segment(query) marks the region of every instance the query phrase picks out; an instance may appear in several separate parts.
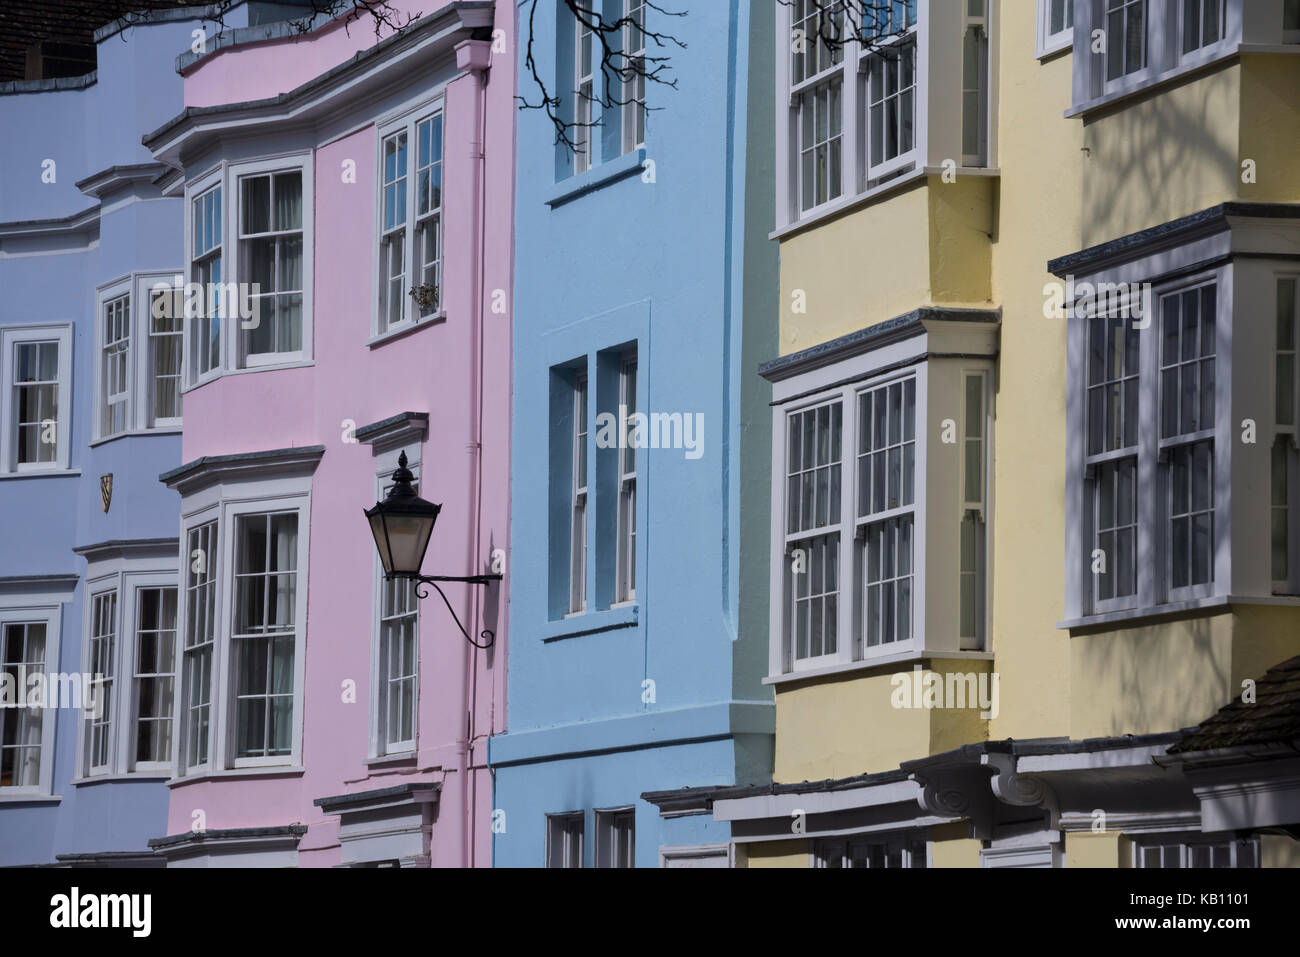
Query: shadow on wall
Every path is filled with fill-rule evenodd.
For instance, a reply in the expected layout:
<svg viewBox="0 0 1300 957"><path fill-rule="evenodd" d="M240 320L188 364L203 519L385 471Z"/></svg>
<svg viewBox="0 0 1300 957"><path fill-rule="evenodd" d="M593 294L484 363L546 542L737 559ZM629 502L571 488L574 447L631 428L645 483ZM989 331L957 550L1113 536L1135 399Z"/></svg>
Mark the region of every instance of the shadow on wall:
<svg viewBox="0 0 1300 957"><path fill-rule="evenodd" d="M1109 112L1085 121L1082 207L1082 244L1085 248L1228 201L1243 198L1240 160L1242 67L1234 65L1175 86L1119 103Z"/></svg>

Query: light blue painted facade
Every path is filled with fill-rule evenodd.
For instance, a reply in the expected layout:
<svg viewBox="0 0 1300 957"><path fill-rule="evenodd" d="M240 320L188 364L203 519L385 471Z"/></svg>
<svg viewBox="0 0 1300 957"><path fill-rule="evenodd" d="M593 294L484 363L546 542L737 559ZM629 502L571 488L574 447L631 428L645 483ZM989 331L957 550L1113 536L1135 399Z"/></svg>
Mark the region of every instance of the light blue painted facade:
<svg viewBox="0 0 1300 957"><path fill-rule="evenodd" d="M0 333L34 325L71 324L68 405L59 413L57 429L67 430L67 469L17 473L5 462L0 481L0 614L22 621L26 609L55 606L59 611L57 659L47 656L46 672L85 672L88 558L75 550L111 542L124 544L92 551L95 572L109 574L125 556L168 565L175 585L179 497L156 478L180 462L181 440L178 428L156 429L94 441L98 287L135 273L181 270L183 254L183 199L164 195L142 136L182 110L182 80L176 71L176 56L190 48L195 28L216 29L186 14L154 14L149 22L111 25L97 32L98 71L84 79L0 84ZM167 771L112 773L81 781L79 730L84 712L67 707L41 713L56 729L39 756L47 782L36 795L0 786L0 865L88 863L81 855L148 851L147 839L166 832ZM241 5L226 14L227 27L248 25L249 16L269 16L266 7ZM88 180L111 168L139 166L101 190ZM133 661L115 660L119 689L126 694ZM113 474L111 507L101 507L101 475ZM133 328L132 348L141 348L147 325ZM6 401L4 428L13 430L11 404ZM119 607L134 599L133 588L118 595ZM125 767L121 747L114 762ZM12 348L1 359L12 366Z"/></svg>
<svg viewBox="0 0 1300 957"><path fill-rule="evenodd" d="M690 3L687 16L648 24L687 43L669 51L678 90L649 83L645 147L624 152L619 117L605 116L592 169L574 176L573 158L540 110L519 113L516 196L514 414L507 728L489 744L495 779L495 865L540 867L545 861L547 815L584 812L585 867L596 864L596 811L635 807L635 864L658 867L661 848L728 842L728 828L706 816L661 817L641 794L687 786L761 783L771 778L773 698L761 682L767 666L767 549L769 528L770 415L755 368L758 357L775 351L776 246L770 242L773 16L766 3L732 2ZM637 409L643 413L680 414L702 420L699 449L640 447L636 452L636 599L618 600L619 450L599 447L600 413L617 413L621 362L635 352ZM586 611L571 613L575 376L584 368L587 375ZM572 117L574 24L564 2L539 0L533 48L540 69ZM520 94L537 98L521 49ZM622 0L603 0L606 18L621 16ZM522 37L531 4L522 3Z"/></svg>

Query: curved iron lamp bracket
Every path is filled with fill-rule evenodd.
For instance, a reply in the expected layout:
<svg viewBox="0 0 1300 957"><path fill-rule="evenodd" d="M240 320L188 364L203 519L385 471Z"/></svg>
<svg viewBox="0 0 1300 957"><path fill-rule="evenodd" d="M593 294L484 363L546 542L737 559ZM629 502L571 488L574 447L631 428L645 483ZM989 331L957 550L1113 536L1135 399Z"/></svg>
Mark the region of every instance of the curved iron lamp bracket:
<svg viewBox="0 0 1300 957"><path fill-rule="evenodd" d="M421 599L427 598L429 594L428 589L422 590L422 586L431 586L437 591L466 640L476 648L485 649L492 647L495 640L495 632L485 628L480 634L483 643L474 640L461 622L448 598L439 586L438 582L450 582L472 584L484 586L503 579L501 573L460 577L450 576L412 576L412 580L416 583L414 587L415 594Z"/></svg>

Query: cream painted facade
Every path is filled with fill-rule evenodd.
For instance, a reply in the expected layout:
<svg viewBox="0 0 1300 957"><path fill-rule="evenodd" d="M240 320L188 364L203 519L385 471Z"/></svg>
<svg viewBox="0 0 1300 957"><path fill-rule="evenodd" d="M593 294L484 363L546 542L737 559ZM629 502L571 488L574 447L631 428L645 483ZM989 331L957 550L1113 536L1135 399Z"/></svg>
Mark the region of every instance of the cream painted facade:
<svg viewBox="0 0 1300 957"><path fill-rule="evenodd" d="M1273 288L1300 263L1300 50L1283 31L1284 0L1227 1L1222 38L1190 53L1172 45L1184 27L1173 0L1148 0L1153 27L1142 70L1108 79L1106 56L1088 51L1093 5L1077 2L1072 45L1041 56L1040 26L1024 2L987 4L987 163L950 165L936 148L935 123L962 122L951 102L963 60L935 54L945 37L961 36L965 0L920 0L915 30L918 115L914 162L884 182L870 180L870 121L843 119L847 139L868 137L843 146L843 193L804 211L799 113L818 93L795 59L778 80L778 131L788 125L793 140L778 142L777 229L781 255L780 354L761 369L774 386L774 436L793 435L791 421L843 396L844 435L810 462L806 446L773 454L772 667L777 713L773 783L701 793L674 806L731 821L739 866L858 866L894 866L1131 867L1183 855L1183 861L1231 858L1234 867L1300 865L1300 798L1293 768L1177 752L1183 731L1209 719L1273 666L1300 653L1300 593L1269 581L1269 451L1273 443ZM1086 340L1044 307L1068 266L1082 276L1152 282L1162 309L1190 275L1219 290L1216 416L1201 441L1213 447L1211 582L1185 589L1171 569L1180 558L1165 529L1147 533L1138 565L1166 562L1165 572L1136 569L1145 590L1128 602L1100 599L1084 543L1096 466L1083 475L1081 399ZM834 493L868 467L851 459L876 448L850 432L852 398L916 369L916 500L909 515L887 509L864 519L861 495L846 491L837 532ZM911 623L923 631L890 648L871 642L869 542L873 527L912 522ZM899 708L891 699L897 677L919 667L941 685L951 672L998 677L998 708ZM821 634L836 615L835 655L802 633L800 560L838 548L836 605L822 603ZM977 509L970 509L963 389L970 370L988 369L985 487ZM969 636L963 596L965 520L973 511L983 516L978 634ZM830 469L830 519L807 532L797 525L804 479ZM851 43L843 59L862 55L861 85L844 109L872 98L871 54ZM1236 796L1267 791L1269 810L1253 817ZM1151 314L1144 353L1158 357L1160 315ZM1168 452L1163 444L1150 473L1168 489ZM1233 444L1245 418L1257 421L1256 441ZM918 836L928 845L925 865L907 842ZM976 326L992 343L950 331ZM813 80L839 84L834 68ZM1161 409L1158 391L1140 409Z"/></svg>

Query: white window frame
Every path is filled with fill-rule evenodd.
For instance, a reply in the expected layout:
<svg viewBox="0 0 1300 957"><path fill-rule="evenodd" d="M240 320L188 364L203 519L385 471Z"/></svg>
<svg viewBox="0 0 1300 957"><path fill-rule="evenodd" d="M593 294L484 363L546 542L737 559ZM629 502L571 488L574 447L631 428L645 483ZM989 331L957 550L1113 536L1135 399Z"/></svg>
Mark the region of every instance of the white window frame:
<svg viewBox="0 0 1300 957"><path fill-rule="evenodd" d="M1074 26L1074 6L1076 2L1087 2L1087 0L1038 0L1038 28L1036 56L1042 58L1058 51L1068 48L1073 45ZM1065 13L1063 29L1055 33L1051 32L1051 19L1052 5L1060 3Z"/></svg>
<svg viewBox="0 0 1300 957"><path fill-rule="evenodd" d="M1151 0L1101 0L1101 11L1102 23L1099 28L1105 31L1105 50L1102 54L1103 81L1107 90L1123 88L1145 76L1157 58L1158 52L1152 49L1152 37L1159 35L1159 30L1153 30L1153 12ZM1142 44L1141 61L1137 67L1128 70L1127 51L1129 37L1128 28L1128 12L1134 7L1140 7L1142 14ZM1118 12L1123 26L1123 38L1119 45L1120 53L1124 60L1117 76L1111 77L1112 52L1109 25L1111 14ZM1116 8L1111 4L1120 4Z"/></svg>
<svg viewBox="0 0 1300 957"><path fill-rule="evenodd" d="M1078 572L1071 572L1066 604L1085 618L1117 612L1155 615L1171 604L1227 596L1231 577L1231 548L1211 546L1211 581L1174 589L1171 568L1170 464L1161 450L1210 440L1214 450L1212 485L1215 544L1231 533L1229 506L1219 495L1229 475L1231 448L1225 449L1225 436L1232 436L1228 415L1231 399L1225 391L1230 378L1233 275L1227 263L1154 283L1149 299L1154 315L1128 318L1125 322L1146 323L1139 331L1138 424L1137 445L1110 457L1137 458L1137 555L1153 557L1136 563L1136 595L1110 601L1097 601L1091 568L1093 543L1092 482L1087 451L1087 324L1078 319L1080 333L1070 342L1072 389L1071 404L1079 402L1080 443L1068 467L1080 478L1076 487L1072 479L1069 496L1077 496L1079 527L1067 533L1079 554L1069 562ZM1216 379L1214 426L1192 433L1161 439L1162 392L1161 371L1163 304L1166 297L1209 285L1216 288ZM1091 283L1118 277L1118 273L1087 277Z"/></svg>
<svg viewBox="0 0 1300 957"><path fill-rule="evenodd" d="M586 866L585 855L586 832L584 811L550 813L546 815L544 857L544 866L550 868L556 841L562 841L563 845L559 850L564 863L558 866L582 868ZM568 826L576 822L580 826L575 837ZM568 863L576 858L577 864L573 865Z"/></svg>
<svg viewBox="0 0 1300 957"><path fill-rule="evenodd" d="M282 478L266 477L213 484L182 499L181 568L189 570L188 542L191 530L215 520L216 524L218 560L215 582L214 641L211 666L208 762L186 767L183 743L188 741L190 730L188 688L177 692L178 723L173 730L173 752L179 778L202 777L228 769L267 770L302 767L303 710L311 517L311 477ZM293 721L290 754L237 758L236 723L237 665L232 644L235 616L234 574L239 520L243 518L279 512L296 512L298 517L297 588L295 618ZM189 611L188 578L184 578L179 592L177 669L180 683L184 684L184 625Z"/></svg>
<svg viewBox="0 0 1300 957"><path fill-rule="evenodd" d="M587 574L590 556L591 520L590 471L592 467L590 420L590 381L586 369L575 372L573 391L573 424L571 434L572 457L571 466L569 577L569 609L566 617L584 614L590 606L587 584Z"/></svg>
<svg viewBox="0 0 1300 957"><path fill-rule="evenodd" d="M1213 48L1223 41L1226 35L1227 0L1194 0L1198 5L1198 19L1202 38L1204 27L1204 12L1207 6L1212 4L1217 7L1219 36L1209 43L1199 42L1190 50L1185 49L1185 39L1187 0L1169 0L1173 3L1169 15L1176 25L1173 36L1178 59L1195 57L1203 50Z"/></svg>
<svg viewBox="0 0 1300 957"><path fill-rule="evenodd" d="M780 564L772 581L782 610L774 623L774 675L787 675L853 663L913 654L925 647L926 435L926 393L931 372L923 361L898 369L871 371L846 384L818 392L780 408L779 440L773 443L777 480L773 483L774 525L773 561ZM859 412L863 394L914 381L913 502L859 516L858 494L859 456L868 453L859 447ZM788 494L790 423L793 416L834 403L841 405L839 522L793 533L788 531ZM864 580L866 575L865 528L910 516L912 532L910 635L887 643L867 644ZM838 534L836 650L800 660L795 649L793 551L801 542Z"/></svg>
<svg viewBox="0 0 1300 957"><path fill-rule="evenodd" d="M95 437L101 439L119 436L130 431L133 425L134 359L138 353L133 320L133 307L136 301L132 284L128 281L110 290L101 290L97 297L95 351L96 386L95 391ZM123 301L120 317L125 335L112 341L112 345L117 347L116 354L124 354L120 364L122 368L119 390L110 394L109 357L109 311ZM120 428L109 431L107 425L109 408L118 404L122 405L122 423Z"/></svg>
<svg viewBox="0 0 1300 957"><path fill-rule="evenodd" d="M69 470L70 435L72 419L71 395L72 357L72 323L43 323L0 327L0 411L3 415L3 427L0 431L0 470L12 474L36 474ZM55 460L48 463L18 463L17 406L15 374L15 351L18 344L51 341L58 343L58 371L56 437Z"/></svg>
<svg viewBox="0 0 1300 957"><path fill-rule="evenodd" d="M646 105L646 79L643 73L646 52L645 27L647 12L645 0L624 0L623 16L631 21L624 27L624 51L631 64L639 64L631 78L625 81L622 98L625 102L622 125L623 153L645 147L645 128L648 117ZM641 133L640 137L635 134L639 126Z"/></svg>
<svg viewBox="0 0 1300 957"><path fill-rule="evenodd" d="M595 863L596 868L632 868L636 866L635 850L636 824L635 806L621 807L595 810L594 815L596 836ZM620 826L630 818L629 846L624 846L624 842L620 839Z"/></svg>
<svg viewBox="0 0 1300 957"><path fill-rule="evenodd" d="M1195 849L1203 847L1213 848L1226 846L1229 851L1231 869L1256 867L1262 867L1260 842L1257 835L1240 840L1230 834L1220 836L1196 833L1180 835L1163 835L1133 840L1131 864L1133 868L1148 868L1144 861L1144 851L1157 848L1165 849L1176 848L1178 857L1178 869L1194 868L1193 859ZM1250 845L1254 865L1240 863L1242 848Z"/></svg>
<svg viewBox="0 0 1300 957"><path fill-rule="evenodd" d="M312 357L312 300L314 248L314 205L313 156L310 152L230 165L227 172L228 186L225 195L228 206L223 215L223 224L228 220L233 228L230 276L242 291L244 281L244 212L242 200L243 183L245 179L269 176L273 183L275 174L299 172L301 179L301 224L299 230L281 230L253 235L252 238L278 237L300 232L302 238L301 347L296 350L250 355L245 346L251 330L245 328L242 316L230 317L226 319L235 329L230 346L234 353L229 368L248 369L280 366L304 361ZM274 213L273 184L270 214ZM264 321L259 309L258 322ZM243 294L239 298L242 306Z"/></svg>
<svg viewBox="0 0 1300 957"><path fill-rule="evenodd" d="M959 564L959 640L963 650L980 651L987 649L991 622L991 612L988 586L990 557L989 544L991 472L990 468L991 394L992 373L983 369L966 369L960 373L962 405L961 426L962 458L962 488L961 519L963 524L968 517L977 516L979 536L974 550L977 567L968 571ZM965 591L961 586L968 575L974 579L975 605L972 612L975 629L974 634L968 635L962 632L960 607L965 601ZM972 380L977 380L980 398L979 421L975 425L971 421L967 390ZM966 481L971 464L973 443L977 446L975 471L980 481L979 495L969 496Z"/></svg>
<svg viewBox="0 0 1300 957"><path fill-rule="evenodd" d="M155 340L162 337L153 331L152 306L154 293L163 293L170 301L169 309L183 308L183 277L172 270L166 271L136 272L98 287L96 292L94 400L92 445L140 433L178 431L182 425L182 416L156 417L154 412ZM129 331L126 393L126 420L123 429L109 434L104 433L106 392L103 349L105 340L105 309L108 304L122 296L129 296L127 323ZM179 369L178 406L182 406L185 387L185 321L181 312L180 332L169 334L179 336L181 353Z"/></svg>
<svg viewBox="0 0 1300 957"><path fill-rule="evenodd" d="M43 669L47 674L60 668L60 645L62 614L62 604L41 599L16 597L12 605L0 606L0 640L4 640L4 628L11 624L45 624L45 645ZM42 712L40 755L40 764L37 785L0 786L0 802L52 795L57 712L47 708ZM4 709L0 716L0 722L12 719L17 709Z"/></svg>
<svg viewBox="0 0 1300 957"><path fill-rule="evenodd" d="M412 720L412 735L408 741L386 742L384 714L386 698L381 686L387 679L384 659L384 597L385 582L382 564L376 554L373 599L371 658L372 693L371 698L369 757L376 760L396 760L414 756L418 748L421 662L419 600L413 598L415 669L411 704ZM391 485L391 476L397 468L397 460L404 451L408 457L407 467L414 477L413 484L419 489L422 442L413 442L387 451L377 456L375 488L378 499L384 498Z"/></svg>
<svg viewBox="0 0 1300 957"><path fill-rule="evenodd" d="M904 167L918 163L924 138L922 127L927 114L921 102L928 84L924 82L919 21L908 26L904 32L888 37L873 49L857 43L858 72L861 77L862 142L864 151L862 159L863 181L858 187L865 190L871 182L888 177ZM872 163L871 111L873 104L871 65L874 60L892 57L901 57L901 51L909 44L912 48L912 74L910 87L900 86L895 96L901 101L904 91L910 91L912 98L912 147L907 150L901 150L893 157L883 157L879 164Z"/></svg>
<svg viewBox="0 0 1300 957"><path fill-rule="evenodd" d="M1276 323L1288 322L1291 339L1291 349L1281 349L1276 332L1273 338L1272 391L1274 398L1274 433L1273 446L1270 450L1270 500L1271 518L1281 511L1285 533L1286 575L1279 577L1273 573L1271 554L1270 561L1274 595L1295 595L1300 594L1300 340L1300 273L1280 272L1273 276ZM1277 484L1272 470L1277 466L1273 458L1281 453L1284 474L1282 483L1283 501L1277 501ZM1284 320L1282 313L1281 292L1284 283L1292 287L1292 314ZM1284 377L1289 380L1290 402L1285 402L1281 384ZM1289 421L1282 421L1280 415L1286 405Z"/></svg>
<svg viewBox="0 0 1300 957"><path fill-rule="evenodd" d="M200 319L200 315L190 315L190 298L187 294L184 299L185 312L184 329L184 364L186 388L194 388L221 376L224 371L224 356L229 337L226 333L227 318L221 313L209 319ZM185 267L184 272L187 293L192 283L196 283L196 248L194 237L196 203L213 190L220 190L220 198L215 205L221 212L221 236L214 236L214 246L220 249L215 258L220 264L219 270L223 287L230 279L227 252L231 249L230 218L224 206L229 196L225 163L188 184L185 191ZM201 371L196 350L201 346L196 338L200 321L212 321L217 323L217 361L211 368ZM200 313L211 307L212 300L208 288L200 290ZM203 252L203 256L211 255L211 249Z"/></svg>
<svg viewBox="0 0 1300 957"><path fill-rule="evenodd" d="M226 637L227 665L220 674L226 681L227 714L229 718L225 729L228 767L238 768L273 767L299 763L299 729L301 725L303 656L305 642L307 578L305 572L306 551L303 540L304 526L302 513L290 503L257 502L232 505L226 511L228 535L223 557L228 557L228 563L222 566L223 575L228 574L230 603ZM297 552L295 568L294 654L294 712L290 734L290 752L286 755L239 755L239 680L240 650L235 643L251 641L249 636L236 637L238 552L242 539L241 533L248 523L257 522L288 514L296 515ZM269 699L272 695L269 689L262 697ZM269 709L265 719L269 728L270 719Z"/></svg>
<svg viewBox="0 0 1300 957"><path fill-rule="evenodd" d="M110 728L109 757L106 765L92 767L89 757L90 738L88 713L78 723L77 752L74 784L108 776L168 777L172 773L180 682L178 650L182 635L181 602L174 563L151 558L125 557L100 560L89 564L85 576L86 583L81 642L83 667L89 672L92 666L91 645L95 633L95 597L111 593L116 596L113 660L113 687L107 723ZM136 731L138 719L138 683L136 678L139 632L139 599L141 590L177 590L176 603L177 613L173 653L172 739L165 758L160 761L137 761L136 756Z"/></svg>
<svg viewBox="0 0 1300 957"><path fill-rule="evenodd" d="M121 731L120 723L115 721L115 711L119 709L121 645L120 597L116 580L107 588L87 589L85 599L86 616L85 649L82 660L95 688L94 694L100 703L97 714L84 710L81 725L82 742L79 750L84 777L109 774L115 770L119 751L115 733ZM109 642L107 670L101 671L96 668L94 650L96 642ZM104 729L104 763L96 764L93 755L96 726ZM107 689L109 698L108 707L103 707L103 697Z"/></svg>
<svg viewBox="0 0 1300 957"><path fill-rule="evenodd" d="M615 604L633 603L636 599L636 556L637 450L631 442L631 416L637 411L638 363L636 352L631 352L624 357L620 367L619 382L620 429L625 437L626 447L618 449L618 494L616 580Z"/></svg>
<svg viewBox="0 0 1300 957"><path fill-rule="evenodd" d="M593 125L598 109L596 101L596 39L593 33L575 13L573 21L574 31L574 53L573 57L574 79L574 175L583 174L598 165L596 153L599 142L598 127ZM584 74L582 62L584 38L590 48L588 70ZM584 11L593 11L593 4L601 0L577 0Z"/></svg>
<svg viewBox="0 0 1300 957"><path fill-rule="evenodd" d="M444 318L446 311L446 284L445 253L447 180L446 176L447 120L444 95L440 93L377 123L376 152L374 239L372 246L372 281L371 342L398 335L423 323L429 323ZM418 132L420 124L437 116L442 118L442 155L436 162L442 165L441 205L423 214L419 213L418 178ZM438 218L438 252L439 294L436 308L431 312L421 314L410 294L417 274L423 271L422 254L416 250L420 220L434 217ZM384 141L401 133L406 135L406 168L398 173L406 182L405 220L401 225L385 231L384 214ZM400 319L388 323L380 310L381 285L387 280L381 273L384 260L381 249L385 235L396 234L400 229L403 237L403 266Z"/></svg>
<svg viewBox="0 0 1300 957"><path fill-rule="evenodd" d="M173 749L178 777L184 777L213 767L216 716L221 710L216 694L221 685L217 671L219 637L221 630L221 612L223 593L221 569L221 535L219 508L213 507L197 514L182 528L180 561L181 575L178 591L177 677L176 706L176 722L173 729ZM187 654L198 655L187 651L190 593L192 589L204 588L211 584L211 592L206 604L212 632L210 641L196 642L196 646L208 644L208 725L205 760L193 763L188 762L188 747L192 726L192 711ZM210 556L197 554L203 549L190 549L191 541L211 543L214 536L216 540L216 560L208 563L211 573L199 585L191 586L191 578L198 574L198 566ZM194 536L195 532L210 524L210 531L205 535Z"/></svg>
<svg viewBox="0 0 1300 957"><path fill-rule="evenodd" d="M228 374L310 364L314 354L313 336L314 316L313 301L315 245L314 214L315 205L313 152L307 150L233 163L225 162L189 182L185 191L185 281L194 283L194 202L214 188L221 188L221 235L220 239L221 283L223 289L236 288L235 303L222 304L235 307L233 316L228 308L218 319L218 362L212 369L199 373L193 352L198 318L187 317L183 324L184 392ZM300 170L302 183L302 348L292 352L243 357L244 321L238 313L245 298L239 293L244 283L241 246L242 206L240 196L241 178L262 174Z"/></svg>
<svg viewBox="0 0 1300 957"><path fill-rule="evenodd" d="M852 168L852 149L851 128L846 118L851 102L848 77L845 65L851 54L850 42L822 47L820 33L816 36L801 36L805 60L816 49L819 64L823 51L832 63L815 73L795 81L793 74L793 60L796 55L785 43L781 48L789 78L789 99L791 118L791 156L793 187L792 205L798 218L809 217L843 199L847 180L846 171ZM803 142L804 110L811 109L814 114L813 129L816 136L816 116L825 93L825 107L829 112L833 92L838 85L839 133L835 136L829 136L829 119L827 120L828 138L825 142L828 151L826 199L805 209L803 205L804 186L803 159L805 152L817 149L818 141L811 144ZM840 168L839 182L835 183L829 174L831 145L837 138L839 142ZM795 36L794 30L803 30L802 23L817 15L815 11L799 23L794 20L798 16L797 2L789 6L791 36ZM849 29L846 16L844 30Z"/></svg>
<svg viewBox="0 0 1300 957"><path fill-rule="evenodd" d="M927 868L931 866L930 857L931 843L924 832L918 833L865 834L836 838L823 838L816 841L811 855L813 867L821 869L850 869L855 849L863 847L884 846L887 853L891 850L896 850L900 853L901 868ZM833 867L830 861L838 857L839 863Z"/></svg>

